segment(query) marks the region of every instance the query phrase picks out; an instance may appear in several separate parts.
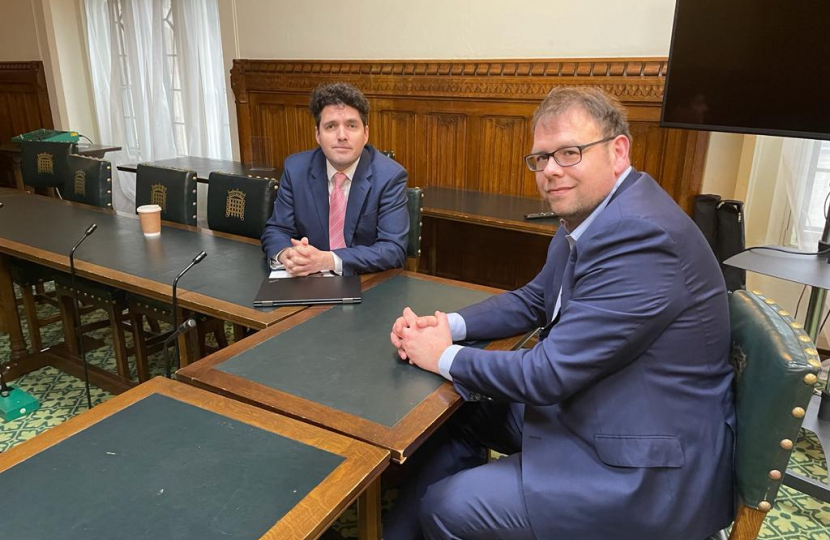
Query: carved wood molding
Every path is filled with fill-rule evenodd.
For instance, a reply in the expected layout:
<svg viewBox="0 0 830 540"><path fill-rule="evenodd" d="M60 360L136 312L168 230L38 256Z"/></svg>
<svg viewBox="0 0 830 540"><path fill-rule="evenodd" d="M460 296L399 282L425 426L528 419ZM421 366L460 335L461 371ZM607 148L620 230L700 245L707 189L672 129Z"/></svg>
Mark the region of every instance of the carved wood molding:
<svg viewBox="0 0 830 540"><path fill-rule="evenodd" d="M547 94L552 85L589 85L601 88L626 103L661 104L667 64L666 58L636 58L627 59L531 60L363 61L333 61L235 60L231 75L232 86L240 103L247 102L247 92L275 92L306 94L320 83L335 79L357 85L367 96L376 97L405 95L411 97L466 99L504 99L516 101L538 102Z"/></svg>

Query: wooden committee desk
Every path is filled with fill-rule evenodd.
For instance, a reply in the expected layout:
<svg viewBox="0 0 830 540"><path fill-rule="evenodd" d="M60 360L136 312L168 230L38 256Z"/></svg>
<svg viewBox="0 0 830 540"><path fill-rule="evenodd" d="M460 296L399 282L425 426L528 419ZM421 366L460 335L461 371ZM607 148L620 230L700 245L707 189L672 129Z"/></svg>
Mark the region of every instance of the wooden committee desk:
<svg viewBox="0 0 830 540"><path fill-rule="evenodd" d="M15 181L15 187L20 190L24 190L24 185L20 166L21 158L21 148L19 144L13 143L4 143L0 145L0 152L9 155L12 161L12 165ZM87 144L77 144L76 154L84 156L99 158L103 158L107 152L121 150L121 146Z"/></svg>
<svg viewBox="0 0 830 540"><path fill-rule="evenodd" d="M426 187L423 212L423 251L418 270L433 275L510 290L518 288L532 279L542 269L547 253L547 248L559 224L556 218L526 220L523 215L550 211L549 205L540 199L437 187Z"/></svg>
<svg viewBox="0 0 830 540"><path fill-rule="evenodd" d="M391 270L374 276L363 283L362 304L312 307L270 328L253 335L178 371L179 380L335 431L389 450L395 462L403 462L461 405L462 400L451 385L440 376L422 370L399 359L389 337L392 324L407 305L420 314L431 314L436 310L453 311L484 299L501 291L398 270ZM518 342L517 338L474 344L489 349L510 349Z"/></svg>
<svg viewBox="0 0 830 540"><path fill-rule="evenodd" d="M279 179L282 173L282 168L251 169L239 162L190 156L180 156L180 157L146 163L149 165L189 170L197 172L197 182L207 183L211 172L217 171L239 175L249 175L255 177ZM117 167L121 171L137 173L137 164L124 164Z"/></svg>
<svg viewBox="0 0 830 540"><path fill-rule="evenodd" d="M9 271L9 256L24 259L65 272L69 271L68 252L92 222L99 227L76 251L75 264L79 276L127 291L166 302L172 301L172 279L202 250L208 255L179 281L178 301L181 308L257 329L266 328L304 309L304 307L254 308L253 301L268 271L259 243L255 240L164 222L160 237L144 238L136 216L7 189L0 189L0 201L5 205L0 211L0 330L10 334L12 363L27 358L16 374L37 369L51 360L41 355L39 364L28 356L15 306L14 292ZM182 366L193 359L193 339L184 341Z"/></svg>
<svg viewBox="0 0 830 540"><path fill-rule="evenodd" d="M111 539L162 538L308 540L317 538L361 493L361 538L379 538L379 515L369 524L364 494L379 491L379 475L388 466L389 452L334 433L163 378L156 378L69 420L0 455L0 483L4 488L4 500L0 508L0 523L4 537L19 540L107 538Z"/></svg>

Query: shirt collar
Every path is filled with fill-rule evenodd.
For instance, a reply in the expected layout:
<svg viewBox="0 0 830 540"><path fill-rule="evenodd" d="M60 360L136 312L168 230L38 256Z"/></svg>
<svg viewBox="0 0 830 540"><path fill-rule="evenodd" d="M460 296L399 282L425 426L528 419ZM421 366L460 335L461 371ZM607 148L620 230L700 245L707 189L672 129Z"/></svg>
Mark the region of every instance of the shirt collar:
<svg viewBox="0 0 830 540"><path fill-rule="evenodd" d="M581 236L604 209L608 204L610 200L623 181L633 169L630 165L616 180L614 185L609 193L606 197L584 221L566 236L571 249ZM565 227L564 220L560 220L561 226Z"/></svg>
<svg viewBox="0 0 830 540"><path fill-rule="evenodd" d="M326 164L327 176L329 183L333 182L333 176L338 172L343 172L347 177L349 181L353 180L354 175L360 160L359 156L358 159L351 165L343 171L338 171L326 158Z"/></svg>

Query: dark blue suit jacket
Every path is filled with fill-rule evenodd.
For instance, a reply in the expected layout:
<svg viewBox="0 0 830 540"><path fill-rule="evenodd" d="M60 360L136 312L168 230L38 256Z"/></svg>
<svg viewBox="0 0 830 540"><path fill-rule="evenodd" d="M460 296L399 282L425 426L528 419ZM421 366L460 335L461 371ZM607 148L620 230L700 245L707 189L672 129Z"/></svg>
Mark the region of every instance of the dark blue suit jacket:
<svg viewBox="0 0 830 540"><path fill-rule="evenodd" d="M405 261L409 226L406 195L407 173L398 163L367 145L363 151L350 188L344 227L344 239L347 247L333 251L343 260L343 274L355 274L401 267ZM317 149L292 155L286 159L272 214L262 234L261 243L268 260L284 248L291 247L290 239L308 238L311 245L323 251L330 251L328 230L329 214L329 199L325 157L322 151Z"/></svg>
<svg viewBox="0 0 830 540"><path fill-rule="evenodd" d="M728 362L730 339L727 297L723 277L709 246L699 230L650 176L633 170L570 253L563 226L555 233L543 271L525 287L459 311L466 323L468 339L504 337L549 324L561 284L562 296L560 318L535 348L513 352L490 352L467 347L458 352L450 371L457 391L467 399L481 393L497 400L526 403L522 444L522 479L527 507L536 537L589 540L701 539L730 523L734 511L733 478L734 412L731 368Z"/></svg>

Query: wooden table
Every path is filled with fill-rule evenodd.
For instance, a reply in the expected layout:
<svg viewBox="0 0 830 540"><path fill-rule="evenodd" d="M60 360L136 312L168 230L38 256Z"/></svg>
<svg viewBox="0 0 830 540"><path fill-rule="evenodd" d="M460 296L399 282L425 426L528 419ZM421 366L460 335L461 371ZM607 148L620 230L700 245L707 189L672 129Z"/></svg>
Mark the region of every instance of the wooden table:
<svg viewBox="0 0 830 540"><path fill-rule="evenodd" d="M258 241L164 221L161 236L153 238L144 238L136 216L7 189L0 189L0 201L5 205L0 212L0 328L11 335L11 362L16 363L28 357L15 305L13 288L8 265L8 256L27 260L65 272L69 270L68 252L92 222L99 227L76 251L75 264L79 276L127 291L167 302L171 301L173 279L201 250L207 253L205 260L190 270L179 282L178 299L180 308L215 317L251 328L263 329L301 311L305 307L253 308L253 302L262 281L269 273ZM41 367L30 362L31 369L20 369L17 374ZM182 359L182 366L192 360L192 356ZM182 347L183 354L193 348Z"/></svg>
<svg viewBox="0 0 830 540"><path fill-rule="evenodd" d="M249 175L255 177L279 179L282 173L282 168L254 169L247 167L240 162L188 156L181 156L176 158L147 162L148 165L177 168L195 171L197 175L197 181L207 183L211 172L217 171L240 175ZM126 164L116 167L121 171L137 173L137 164Z"/></svg>
<svg viewBox="0 0 830 540"><path fill-rule="evenodd" d="M15 187L20 190L24 190L24 186L20 164L21 160L21 148L19 144L11 143L0 144L0 153L5 153L11 156L13 164L13 171L15 179ZM121 150L121 146L85 144L77 144L76 154L90 157L103 158L107 152Z"/></svg>
<svg viewBox="0 0 830 540"><path fill-rule="evenodd" d="M389 340L390 326L408 304L418 313L432 313L435 309L453 311L499 292L494 289L396 270L378 274L365 282L362 303L350 306L313 307L178 371L177 378L203 388L338 432L389 450L396 462L404 462L438 426L463 402L452 386L441 377L400 361ZM510 349L519 339L506 339L477 345L491 349Z"/></svg>
<svg viewBox="0 0 830 540"><path fill-rule="evenodd" d="M0 484L9 496L4 498L2 524L4 537L19 539L63 538L68 539L198 538L204 540L227 538L296 540L317 538L358 496L361 539L379 539L380 516L367 513L375 499L379 499L379 476L389 463L389 452L334 433L163 378L156 378L69 420L0 455Z"/></svg>
<svg viewBox="0 0 830 540"><path fill-rule="evenodd" d="M550 207L540 199L436 187L426 187L423 211L423 253L419 263L419 270L433 275L507 289L515 289L525 284L539 272L545 261L548 245L559 224L556 218L529 220L523 219L525 214L550 211Z"/></svg>

